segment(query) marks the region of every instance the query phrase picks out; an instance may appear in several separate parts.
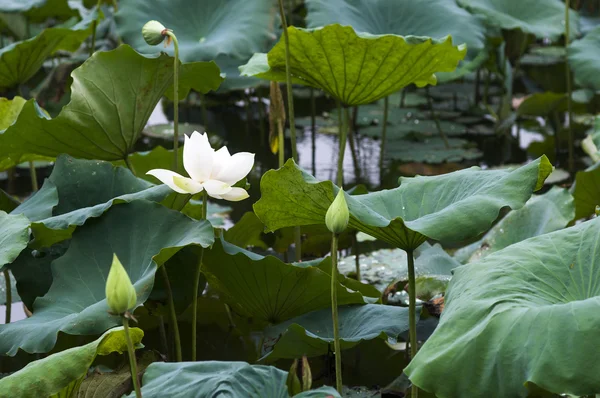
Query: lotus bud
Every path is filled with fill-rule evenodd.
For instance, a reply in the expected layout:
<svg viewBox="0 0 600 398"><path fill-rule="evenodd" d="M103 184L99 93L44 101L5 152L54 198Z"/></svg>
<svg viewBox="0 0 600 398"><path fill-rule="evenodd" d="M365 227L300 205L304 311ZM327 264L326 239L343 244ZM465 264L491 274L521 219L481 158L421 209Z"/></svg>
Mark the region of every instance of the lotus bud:
<svg viewBox="0 0 600 398"><path fill-rule="evenodd" d="M113 261L108 276L106 284L106 294L108 306L113 314L123 314L134 307L137 302L137 297L135 289L126 271L116 255L113 255Z"/></svg>
<svg viewBox="0 0 600 398"><path fill-rule="evenodd" d="M349 210L345 199L345 195L343 189L340 189L336 197L328 209L325 218L325 222L327 227L332 233L336 234L340 234L345 231L348 225L349 221Z"/></svg>
<svg viewBox="0 0 600 398"><path fill-rule="evenodd" d="M147 44L154 46L159 44L164 41L165 36L164 32L167 30L165 26L157 21L153 20L148 22L143 26L142 30L142 34Z"/></svg>

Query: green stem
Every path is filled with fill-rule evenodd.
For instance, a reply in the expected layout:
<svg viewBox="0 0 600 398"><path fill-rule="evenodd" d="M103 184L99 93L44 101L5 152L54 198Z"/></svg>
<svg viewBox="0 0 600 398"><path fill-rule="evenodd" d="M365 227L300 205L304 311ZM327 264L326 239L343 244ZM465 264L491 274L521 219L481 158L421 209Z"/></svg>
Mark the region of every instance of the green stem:
<svg viewBox="0 0 600 398"><path fill-rule="evenodd" d="M37 174L34 162L33 161L29 161L29 165L31 184L32 190L33 192L37 192L39 188L37 177Z"/></svg>
<svg viewBox="0 0 600 398"><path fill-rule="evenodd" d="M411 354L411 360L416 356L418 348L418 344L416 330L416 295L414 259L414 254L412 250L407 250L407 263L409 283L409 334ZM411 388L411 398L417 398L418 388L413 384Z"/></svg>
<svg viewBox="0 0 600 398"><path fill-rule="evenodd" d="M135 392L137 398L141 398L142 397L140 389L135 351L131 338L130 334L129 325L129 320L126 316L122 317L123 321L124 331L127 343L130 364L131 374Z"/></svg>
<svg viewBox="0 0 600 398"><path fill-rule="evenodd" d="M348 109L344 106L344 116L342 116L342 107L340 102L338 102L338 109L339 117L338 121L339 129L339 150L337 170L337 184L340 188L343 187L343 164L346 145L348 125Z"/></svg>
<svg viewBox="0 0 600 398"><path fill-rule="evenodd" d="M310 95L311 117L311 133L312 155L312 174L316 176L316 104L314 90L311 86L310 91Z"/></svg>
<svg viewBox="0 0 600 398"><path fill-rule="evenodd" d="M130 160L128 155L126 156L125 156L124 160L126 164L126 165L130 171L131 171L134 176L136 175L136 172L134 167Z"/></svg>
<svg viewBox="0 0 600 398"><path fill-rule="evenodd" d="M285 151L284 138L285 140L284 133L284 128L283 124L281 120L277 120L278 130L278 158L279 168L283 167L283 166L285 162Z"/></svg>
<svg viewBox="0 0 600 398"><path fill-rule="evenodd" d="M279 4L279 8L285 44L286 81L287 87L288 109L288 117L290 128L292 151L292 157L297 164L298 158L296 142L296 132L295 125L294 108L292 87L290 65L290 58L289 37L287 29L287 25L284 7L283 4L283 0L278 0Z"/></svg>
<svg viewBox="0 0 600 398"><path fill-rule="evenodd" d="M334 233L332 234L331 251L331 259L332 263L331 278L331 291L332 313L334 340L335 369L336 373L336 388L341 395L342 391L342 372L341 351L339 331L339 325L337 301L337 277L338 271L337 266L338 236Z"/></svg>
<svg viewBox="0 0 600 398"><path fill-rule="evenodd" d="M389 100L389 96L384 98L384 110L383 121L381 141L380 152L379 166L380 172L380 184L383 178L383 167L385 151L386 138L387 132L388 114Z"/></svg>
<svg viewBox="0 0 600 398"><path fill-rule="evenodd" d="M178 160L179 134L179 96L178 92L179 70L179 46L178 41L174 33L170 30L166 30L165 34L170 37L173 41L174 47L174 86L173 84L174 90L174 146L173 144L174 152L173 158L174 166L174 170L178 170L179 163Z"/></svg>
<svg viewBox="0 0 600 398"><path fill-rule="evenodd" d="M450 147L448 139L446 135L443 131L436 113L434 109L434 106L432 98L430 95L428 86L427 88L426 86L426 94L428 101L430 109L430 112L435 124L439 134L443 141L446 148L447 149L451 148Z"/></svg>
<svg viewBox="0 0 600 398"><path fill-rule="evenodd" d="M96 38L97 32L97 20L94 20L92 23L92 37L90 47L89 54L90 58L93 54L95 49Z"/></svg>
<svg viewBox="0 0 600 398"><path fill-rule="evenodd" d="M166 333L164 318L161 314L158 317L158 321L159 336L161 343L162 349L166 357L168 363L169 360L170 354Z"/></svg>
<svg viewBox="0 0 600 398"><path fill-rule="evenodd" d="M197 318L198 292L202 266L203 262L204 248L201 249L200 259L196 267L194 285L192 307L192 361L196 361L197 353ZM202 193L202 198L203 202L202 207L202 220L206 220L207 214L208 196L205 189Z"/></svg>
<svg viewBox="0 0 600 398"><path fill-rule="evenodd" d="M172 291L168 275L166 270L165 265L160 266L163 277L167 293L167 297L169 308L170 317L175 343L175 354L177 363L182 361L182 356L180 336L175 308Z"/></svg>
<svg viewBox="0 0 600 398"><path fill-rule="evenodd" d="M257 106L258 104L259 121L259 125L260 137L261 147L263 147L266 141L266 130L264 120L265 114L264 109L264 105L261 96L258 96L258 101Z"/></svg>
<svg viewBox="0 0 600 398"><path fill-rule="evenodd" d="M346 117L347 121L348 130L347 137L351 152L354 168L355 176L357 181L360 181L361 177L361 173L358 149L358 145L355 140L355 131L350 122L350 115L349 108L345 108L345 113L344 117Z"/></svg>
<svg viewBox="0 0 600 398"><path fill-rule="evenodd" d="M361 281L360 259L359 244L356 233L353 236L353 242L355 258L355 264L356 280Z"/></svg>
<svg viewBox="0 0 600 398"><path fill-rule="evenodd" d="M5 324L9 324L11 322L12 302L12 291L10 275L7 269L6 268L3 272L4 277L6 286L6 301Z"/></svg>
<svg viewBox="0 0 600 398"><path fill-rule="evenodd" d="M199 98L200 96L201 113L205 131L209 131L208 124L208 112L206 104L206 98L204 94L200 93Z"/></svg>
<svg viewBox="0 0 600 398"><path fill-rule="evenodd" d="M572 128L572 96L571 73L569 63L566 61L566 74L567 96L568 129L568 164L569 172L573 173L575 169L574 150L574 136ZM565 49L567 49L569 45L570 21L569 15L570 7L570 0L565 0Z"/></svg>

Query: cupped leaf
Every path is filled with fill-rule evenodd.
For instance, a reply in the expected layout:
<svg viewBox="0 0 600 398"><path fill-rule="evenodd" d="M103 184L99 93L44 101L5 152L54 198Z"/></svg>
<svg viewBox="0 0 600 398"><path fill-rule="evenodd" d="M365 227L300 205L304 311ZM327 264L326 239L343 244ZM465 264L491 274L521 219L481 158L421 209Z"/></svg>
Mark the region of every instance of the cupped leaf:
<svg viewBox="0 0 600 398"><path fill-rule="evenodd" d="M183 247L191 245L209 246L213 241L213 230L208 221L200 222L152 202L139 200L112 207L103 217L91 220L75 232L67 252L52 263L53 282L47 294L34 302L32 317L0 327L0 353L14 356L19 348L27 352L48 352L54 345L59 331L69 334L80 335L98 334L120 323L120 318L109 314L105 296L105 285L114 252L118 255L137 291L138 305L144 303L152 288L156 269Z"/></svg>
<svg viewBox="0 0 600 398"><path fill-rule="evenodd" d="M223 241L217 241L211 250L205 252L202 269L211 287L225 295L226 299L238 312L264 322L277 323L314 310L330 307L330 288L331 282L330 271L326 272L322 268L331 269L330 257L316 264L306 263L287 264L272 256L264 257L237 247ZM354 286L351 280L341 280L338 286L338 301L339 305L352 304L362 304L377 301L379 295L377 291L368 290L373 296L363 295L362 290Z"/></svg>
<svg viewBox="0 0 600 398"><path fill-rule="evenodd" d="M565 19L565 4L559 0L547 0L543 1L533 0L457 0L458 4L475 14L479 14L486 18L487 23L493 27L508 30L519 29L524 32L535 36L540 39L547 38L555 42L565 31L564 23ZM578 34L578 14L573 10L570 14L570 36L575 38Z"/></svg>
<svg viewBox="0 0 600 398"><path fill-rule="evenodd" d="M428 238L443 241L461 241L485 231L497 217L500 209L507 206L513 209L522 207L534 191L540 188L553 168L545 156L512 171L500 170L481 170L475 167L443 175L430 177L401 178L399 188L360 195L345 195L351 214L349 226L405 250L415 249ZM320 182L290 160L281 169L269 171L261 179L261 198L254 206L255 213L265 225L267 231L273 231L284 227L324 223L326 212L338 189L329 181Z"/></svg>
<svg viewBox="0 0 600 398"><path fill-rule="evenodd" d="M335 24L315 29L288 28L291 59L290 69L292 82L322 89L348 106L360 105L376 101L413 83L420 87L429 84L436 84L435 72L449 72L454 70L459 62L466 55L466 49L463 45L453 46L451 36L437 41L427 37L388 35L374 35L366 33L356 33L352 27ZM268 54L259 53L254 55L246 65L240 67L241 74L276 81L285 81L285 46L282 38Z"/></svg>
<svg viewBox="0 0 600 398"><path fill-rule="evenodd" d="M1 49L0 50L0 89L6 89L25 82L29 80L42 66L45 60L51 55L59 50L74 51L78 49L81 44L92 32L92 21L99 17L95 11L79 23L70 28L59 27L47 28L38 35L30 39L13 43Z"/></svg>
<svg viewBox="0 0 600 398"><path fill-rule="evenodd" d="M48 247L55 243L69 238L76 226L81 226L90 218L98 217L115 204L141 199L159 202L166 198L172 192L168 187L161 185L157 186L135 177L130 171L121 167L114 167L110 163L99 161L79 160L63 154L58 158L51 175L45 182L41 190L11 213L14 214L25 214L32 222L31 228L35 238L33 243L34 247Z"/></svg>
<svg viewBox="0 0 600 398"><path fill-rule="evenodd" d="M160 46L151 46L146 43L141 33L143 25L152 20L158 20L167 28L174 31L180 46L180 57L183 62L204 61L212 60L222 54L242 59L264 48L264 44L272 38L273 15L275 10L270 0L255 0L251 2L244 0L231 0L224 2L217 2L209 0L196 1L191 3L187 0L171 0L167 2L159 0L120 0L119 10L115 15L118 33L124 41L143 54L155 54L165 50L171 54L174 46L169 46L166 50Z"/></svg>
<svg viewBox="0 0 600 398"><path fill-rule="evenodd" d="M5 396L32 397L48 397L60 392L72 383L84 378L91 364L98 355L105 356L114 352L123 353L127 351L127 344L123 328L115 328L108 331L96 340L83 346L71 348L30 363L23 369L7 377L0 379L0 395ZM138 328L130 328L130 334L134 346L139 345L144 335L143 331Z"/></svg>
<svg viewBox="0 0 600 398"><path fill-rule="evenodd" d="M273 361L282 358L298 358L304 355L310 357L328 354L333 343L333 326L331 308L308 313L266 329L264 342L262 348L262 360ZM407 331L409 327L408 308L371 304L367 305L342 306L338 308L339 315L340 341L342 350L351 348L363 341L379 338L386 340L391 344L395 344L399 335Z"/></svg>
<svg viewBox="0 0 600 398"><path fill-rule="evenodd" d="M423 36L437 38L451 35L455 43L462 43L466 44L470 59L474 59L485 47L485 28L481 18L473 15L457 5L454 1L438 0L397 1L393 0L379 0L367 2L356 0L308 0L306 4L308 11L306 19L308 28L315 28L335 23L352 26L355 31L381 35L389 34ZM462 61L460 68L468 65Z"/></svg>
<svg viewBox="0 0 600 398"><path fill-rule="evenodd" d="M558 230L566 227L575 216L575 206L573 197L566 188L553 187L550 191L545 194L532 197L523 208L510 212L489 231L485 235L483 239L456 252L456 257L466 261L474 261L514 244L529 238Z"/></svg>
<svg viewBox="0 0 600 398"><path fill-rule="evenodd" d="M154 363L149 366L144 374L142 382L142 396L149 398L163 398L187 396L193 391L195 396L202 397L222 396L226 397L271 398L289 398L288 390L286 385L287 373L274 367L259 365L250 365L244 362L228 362L207 361L203 362ZM327 387L297 395L294 397L341 397L335 390ZM135 397L134 392L127 397Z"/></svg>
<svg viewBox="0 0 600 398"><path fill-rule="evenodd" d="M576 82L581 85L596 90L600 90L600 56L599 52L600 48L600 26L594 29L581 39L574 42L568 47L567 55L569 64L573 71Z"/></svg>
<svg viewBox="0 0 600 398"><path fill-rule="evenodd" d="M173 83L173 60L165 54L152 58L147 58L134 51L131 47L124 45L112 51L97 52L72 73L71 100L56 118L50 120L34 100L27 101L16 122L0 136L0 160L10 158L13 165L20 162L24 154L35 154L54 157L64 152L79 158L108 160L122 160L131 152L157 103ZM187 68L195 69L199 67L207 72L193 81L188 79L180 83L180 90L187 92L191 87L202 92L217 89L222 79L215 63L200 65L193 63L182 66L182 76Z"/></svg>
<svg viewBox="0 0 600 398"><path fill-rule="evenodd" d="M528 386L533 385L555 394L588 395L600 391L600 364L597 360L597 351L589 348L600 346L600 318L596 315L600 309L600 284L597 276L600 272L600 264L597 249L600 242L600 218L569 228L529 239L492 254L482 260L456 269L446 296L446 305L438 327L405 371L413 383L439 397L472 396L501 397L524 397L528 395Z"/></svg>
<svg viewBox="0 0 600 398"><path fill-rule="evenodd" d="M30 223L26 216L20 215L14 215L8 214L4 211L0 211L0 269L3 269L5 265L13 262L27 245L29 241L29 229Z"/></svg>

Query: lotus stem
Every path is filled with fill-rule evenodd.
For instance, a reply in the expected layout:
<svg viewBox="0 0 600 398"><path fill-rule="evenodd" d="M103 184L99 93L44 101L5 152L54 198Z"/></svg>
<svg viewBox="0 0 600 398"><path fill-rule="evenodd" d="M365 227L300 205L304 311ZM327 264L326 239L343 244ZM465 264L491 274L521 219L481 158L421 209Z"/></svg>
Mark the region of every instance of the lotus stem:
<svg viewBox="0 0 600 398"><path fill-rule="evenodd" d="M4 276L6 287L6 301L5 324L9 324L11 322L12 302L12 291L10 275L9 271L6 269L2 271Z"/></svg>
<svg viewBox="0 0 600 398"><path fill-rule="evenodd" d="M179 331L177 317L175 309L172 291L167 271L166 270L165 265L160 266L163 277L167 293L167 297L171 322L171 325L173 329L174 340L175 346L175 356L177 362L182 362L182 357L181 344Z"/></svg>
<svg viewBox="0 0 600 398"><path fill-rule="evenodd" d="M29 161L29 165L31 184L32 192L37 192L39 188L37 177L37 174L34 162L33 161Z"/></svg>
<svg viewBox="0 0 600 398"><path fill-rule="evenodd" d="M387 133L388 114L389 100L389 96L384 98L384 109L383 122L381 139L380 154L379 164L380 174L380 185L383 180L383 167L385 152L386 137Z"/></svg>
<svg viewBox="0 0 600 398"><path fill-rule="evenodd" d="M360 259L359 244L356 233L353 236L353 242L355 258L355 264L356 280L361 281Z"/></svg>
<svg viewBox="0 0 600 398"><path fill-rule="evenodd" d="M284 138L285 140L284 133L284 129L283 122L280 120L277 121L278 131L278 160L279 168L283 167L283 166L285 162L285 151Z"/></svg>
<svg viewBox="0 0 600 398"><path fill-rule="evenodd" d="M340 101L338 104L338 114L339 136L339 150L337 170L337 184L341 189L343 186L343 164L346 145L347 136L348 130L348 109L342 106ZM343 108L344 115L342 117L342 108Z"/></svg>
<svg viewBox="0 0 600 398"><path fill-rule="evenodd" d="M290 128L292 151L292 157L297 164L298 158L296 140L295 118L294 113L294 107L292 85L291 78L290 61L289 37L287 29L287 23L283 4L283 0L278 0L279 4L279 8L285 44L286 81L288 104L288 117Z"/></svg>
<svg viewBox="0 0 600 398"><path fill-rule="evenodd" d="M173 97L174 105L174 142L173 146L174 150L173 158L174 166L174 170L178 170L179 166L178 158L179 136L179 95L178 91L179 71L179 46L177 38L175 34L170 30L166 30L165 33L167 36L173 40L174 48L174 74L173 72L174 82L174 99Z"/></svg>
<svg viewBox="0 0 600 398"><path fill-rule="evenodd" d="M209 131L208 122L208 112L206 104L206 98L205 94L200 93L199 98L200 96L200 102L202 118L204 126L205 131Z"/></svg>
<svg viewBox="0 0 600 398"><path fill-rule="evenodd" d="M130 334L129 325L129 319L125 316L122 317L123 321L124 331L127 343L130 365L131 372L136 398L143 398L140 390L140 384L138 378L137 362L136 361L135 351Z"/></svg>
<svg viewBox="0 0 600 398"><path fill-rule="evenodd" d="M439 134L443 141L446 149L449 149L450 147L448 139L446 135L443 131L440 124L439 120L435 111L433 101L429 91L429 87L426 87L426 96L428 100L431 115L433 119Z"/></svg>
<svg viewBox="0 0 600 398"><path fill-rule="evenodd" d="M316 104L314 90L311 86L310 91L310 95L311 117L311 130L312 158L312 174L316 176Z"/></svg>
<svg viewBox="0 0 600 398"><path fill-rule="evenodd" d="M198 292L202 266L203 262L204 248L201 249L200 259L196 267L194 279L194 285L192 307L192 361L196 361L197 355L197 322ZM202 220L206 220L207 216L208 196L205 189L202 194Z"/></svg>
<svg viewBox="0 0 600 398"><path fill-rule="evenodd" d="M407 264L409 283L409 335L411 354L411 360L416 356L418 349L418 345L416 329L416 283L415 279L414 256L413 250L406 251L407 257ZM411 398L417 398L418 388L414 383L411 388Z"/></svg>
<svg viewBox="0 0 600 398"><path fill-rule="evenodd" d="M159 336L163 352L164 352L167 359L167 363L169 361L170 353L166 332L164 318L161 314L158 317L158 321Z"/></svg>
<svg viewBox="0 0 600 398"><path fill-rule="evenodd" d="M89 53L90 58L93 54L95 49L96 42L97 28L97 20L94 20L92 23L92 35Z"/></svg>
<svg viewBox="0 0 600 398"><path fill-rule="evenodd" d="M126 155L124 159L125 163L128 168L132 173L135 177L136 174L135 169L133 165L130 160L128 155Z"/></svg>
<svg viewBox="0 0 600 398"><path fill-rule="evenodd" d="M569 63L565 61L566 67L566 75L567 97L568 132L568 164L569 172L573 173L575 169L574 150L574 136L572 126L572 96L571 73ZM565 50L569 47L570 22L569 14L570 12L570 0L565 0Z"/></svg>
<svg viewBox="0 0 600 398"><path fill-rule="evenodd" d="M258 101L259 125L260 137L261 147L263 147L265 143L266 139L266 130L264 120L265 114L264 109L264 105L262 99L263 98L259 96Z"/></svg>
<svg viewBox="0 0 600 398"><path fill-rule="evenodd" d="M336 373L336 388L339 393L342 394L342 372L341 351L339 331L339 325L337 301L337 275L338 271L337 267L338 247L338 235L334 233L332 234L331 251L331 260L332 264L331 277L331 291L332 311L332 315L334 338L335 371Z"/></svg>
<svg viewBox="0 0 600 398"><path fill-rule="evenodd" d="M357 182L360 180L361 172L359 159L360 157L358 150L358 146L355 140L354 128L350 122L350 113L348 108L344 108L346 112L345 117L347 117L348 122L347 127L348 125L348 130L347 137L351 152L354 167L354 171Z"/></svg>

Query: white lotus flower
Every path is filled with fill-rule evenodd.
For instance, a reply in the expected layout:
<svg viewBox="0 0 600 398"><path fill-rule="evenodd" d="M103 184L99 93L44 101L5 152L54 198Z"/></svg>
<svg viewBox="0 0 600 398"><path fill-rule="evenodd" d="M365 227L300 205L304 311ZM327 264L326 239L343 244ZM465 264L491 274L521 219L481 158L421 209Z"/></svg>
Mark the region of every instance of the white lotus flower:
<svg viewBox="0 0 600 398"><path fill-rule="evenodd" d="M239 201L245 199L249 196L245 189L231 186L244 178L252 169L254 162L254 153L242 152L230 155L225 146L216 151L210 145L207 134L201 134L195 131L189 139L186 134L183 152L183 161L184 167L191 179L167 169L153 169L146 173L152 175L178 193L187 194L196 194L205 190L209 196L218 199L223 199L231 201Z"/></svg>

